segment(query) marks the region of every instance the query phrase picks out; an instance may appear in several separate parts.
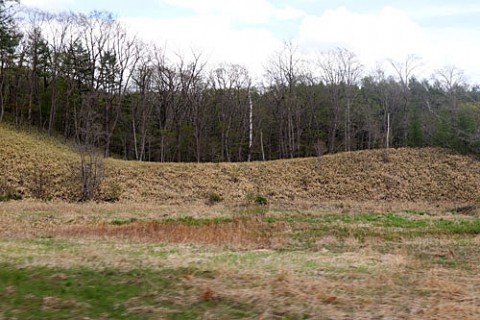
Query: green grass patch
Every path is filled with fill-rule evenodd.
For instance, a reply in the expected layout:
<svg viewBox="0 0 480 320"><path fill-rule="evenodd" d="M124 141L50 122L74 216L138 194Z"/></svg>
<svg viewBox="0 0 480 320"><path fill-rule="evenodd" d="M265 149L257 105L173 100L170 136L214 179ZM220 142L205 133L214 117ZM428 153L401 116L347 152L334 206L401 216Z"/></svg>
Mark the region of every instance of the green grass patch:
<svg viewBox="0 0 480 320"><path fill-rule="evenodd" d="M269 223L275 223L283 221L289 223L293 231L293 238L308 246L310 246L321 237L330 236L334 236L340 240L348 238L354 238L361 241L374 238L383 241L397 241L405 238L457 236L474 236L480 234L480 219L457 219L453 220L413 219L393 213L387 214L331 214L316 216L297 215L287 216L271 216L264 219Z"/></svg>
<svg viewBox="0 0 480 320"><path fill-rule="evenodd" d="M229 223L233 222L233 218L215 218L211 219L205 218L181 217L183 218L171 218L159 220L151 220L160 224L172 224L190 226L197 226L216 225L225 223ZM120 226L127 225L132 223L141 222L142 220L135 218L131 218L127 219L115 219L110 222L111 225ZM146 220L142 222L147 222Z"/></svg>
<svg viewBox="0 0 480 320"><path fill-rule="evenodd" d="M132 218L128 219L120 220L116 219L111 221L110 224L119 226L124 225L125 225L139 221L137 218Z"/></svg>
<svg viewBox="0 0 480 320"><path fill-rule="evenodd" d="M197 226L212 225L216 225L225 223L229 223L233 222L233 219L231 218L226 217L209 219L199 218L185 217L181 217L183 218L170 219L166 219L161 221L160 223L173 224L177 224L189 226Z"/></svg>
<svg viewBox="0 0 480 320"><path fill-rule="evenodd" d="M17 268L13 265L4 264L0 266L0 316L8 318L27 319L68 319L84 316L95 318L104 317L118 319L154 319L164 315L171 319L198 319L207 309L220 316L229 318L253 316L252 306L238 304L229 300L217 298L197 291L182 280L188 277L214 278L216 273L192 268L186 268L155 270L144 269L124 271L114 269L96 270L84 268L72 269L48 268L42 267ZM185 303L192 300L192 296L186 300L185 295L192 295L194 303Z"/></svg>

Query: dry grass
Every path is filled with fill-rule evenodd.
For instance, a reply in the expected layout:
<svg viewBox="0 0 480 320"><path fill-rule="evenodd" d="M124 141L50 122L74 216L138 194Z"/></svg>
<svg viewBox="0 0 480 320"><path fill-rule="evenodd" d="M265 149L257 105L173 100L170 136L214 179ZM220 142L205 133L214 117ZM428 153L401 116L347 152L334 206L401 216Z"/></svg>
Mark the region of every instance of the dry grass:
<svg viewBox="0 0 480 320"><path fill-rule="evenodd" d="M36 214L45 213L55 216L64 220L79 219L97 220L108 216L122 219L126 219L131 217L156 219L164 217L173 218L185 217L200 218L216 218L230 216L231 212L240 211L256 207L234 203L222 203L211 206L202 201L172 205L150 201L137 202L133 201L122 201L113 203L105 202L92 202L78 203L55 200L51 201L40 201L33 199L29 199L21 201L0 202L0 214L15 213L31 214L32 219ZM270 211L281 210L297 211L309 214L334 213L381 213L405 211L410 212L416 211L421 212L429 212L433 214L442 214L453 210L457 206L461 206L465 203L452 204L446 201L431 202L425 201L414 202L402 201L374 201L326 200L311 203L297 202L273 205Z"/></svg>
<svg viewBox="0 0 480 320"><path fill-rule="evenodd" d="M79 163L79 157L68 147L55 140L38 135L22 133L1 125L0 130L0 194L18 194L26 197L70 199L81 190L79 185L72 183L78 179L79 171L75 169Z"/></svg>
<svg viewBox="0 0 480 320"><path fill-rule="evenodd" d="M214 193L222 196L227 203L243 203L253 196L260 195L267 197L271 203L288 205L295 204L313 204L323 201L394 201L431 202L442 201L457 204L476 202L479 198L480 182L480 163L472 157L458 155L446 150L434 149L399 149L390 151L390 162L384 162L382 150L346 153L315 158L252 163L216 164L161 164L130 162L111 159L106 160L106 177L101 187L99 198L119 198L123 200L176 204L205 201ZM18 193L26 197L35 197L74 200L79 198L80 186L78 182L79 158L71 149L57 142L41 137L16 132L6 127L0 126L0 185L1 191Z"/></svg>
<svg viewBox="0 0 480 320"><path fill-rule="evenodd" d="M127 270L141 267L159 269L184 266L214 271L210 277L187 275L181 284L189 290L181 290L176 294L163 295L158 293L157 301L175 303L180 307L187 308L201 301L209 301L214 305L226 301L253 305L263 319L274 319L283 317L297 319L305 317L316 319L478 319L480 312L478 307L480 281L476 275L478 271L470 273L464 271L439 267L421 268L418 261L404 252L395 256L386 255L376 250L334 254L330 252L305 254L301 252L277 253L273 251L247 251L235 252L199 247L172 245L159 247L141 246L103 241L74 241L67 246L73 251L55 249L36 257L33 252L44 250L44 246L31 248L32 252L22 252L22 256L30 256L29 260L17 260L19 266L40 266L75 268L81 266L97 269L114 267ZM130 311L146 308L154 310L153 306L136 305L133 300L128 302ZM301 266L311 262L313 258L318 263L307 271ZM228 259L233 254L238 258ZM358 269L364 265L366 269Z"/></svg>
<svg viewBox="0 0 480 320"><path fill-rule="evenodd" d="M445 150L425 149L400 149L391 151L391 163L382 162L382 150L339 154L320 158L273 161L268 163L212 164L143 164L112 161L110 177L117 177L109 182L123 186L122 198L133 199L144 199L175 200L180 194L184 200L192 201L207 198L210 193L219 193L228 201L245 201L248 194L260 194L277 203L305 202L310 203L328 200L345 200L362 201L369 200L438 201L465 202L478 200L480 185L480 164L473 158L456 155Z"/></svg>
<svg viewBox="0 0 480 320"><path fill-rule="evenodd" d="M187 225L176 222L161 223L156 221L138 222L134 222L119 226L111 225L105 223L93 225L74 225L66 227L54 227L47 233L51 236L58 237L77 238L92 237L98 239L125 239L129 241L153 243L182 243L202 245L206 244L233 248L250 249L270 248L281 245L282 239L274 232L273 227L268 225L260 220L251 218L247 219L236 219L231 222L215 223L211 223L203 225Z"/></svg>
<svg viewBox="0 0 480 320"><path fill-rule="evenodd" d="M477 319L480 313L478 291L475 287L479 282L472 283L458 276L454 277L449 273L442 275L435 271L425 273L428 279L424 280L420 274L405 275L408 269L391 271L382 271L369 276L345 275L343 279L331 280L323 277L307 278L284 272L272 277L264 278L249 274L220 274L216 279L203 279L189 278L187 282L203 296L206 292L217 300L226 299L255 304L263 309L263 319L273 319L281 317L301 318L306 315L314 319Z"/></svg>
<svg viewBox="0 0 480 320"><path fill-rule="evenodd" d="M347 206L335 202L318 209L284 211L275 208L253 216L248 213L230 212L226 207L200 207L210 219L198 220L178 219L181 210L167 207L158 208L162 212L176 212L176 220L158 215L156 221L154 206L146 208L144 214L128 213L126 205L78 205L66 204L67 211L48 212L47 204L28 202L27 209L22 212L12 212L14 204L2 208L0 240L0 260L21 267L79 268L131 270L146 269L159 270L184 268L201 271L183 276L179 284L183 289L168 294L160 292L146 293L158 304L144 305L142 295L124 302L130 315L137 314L145 318L156 318L169 313L163 306L166 302L179 308L188 309L204 301L214 307L224 302L251 306L260 319L290 318L335 319L479 319L480 293L478 235L445 236L440 238L422 235L412 238L385 242L376 237L364 241L354 238L340 238L334 235L320 236L314 247L292 249L289 237L293 236L288 224L281 221L268 224L264 221L270 218L321 217L333 213L324 211L330 206L337 209L339 218L353 212L343 213ZM478 217L455 216L445 212L422 214L403 210L397 214L414 222L416 218L449 221L454 219L473 221ZM48 309L69 305L72 300L47 295L42 303ZM208 308L201 318L218 318L219 314ZM340 218L337 227L342 227L341 223L350 223L352 228L364 228L362 222L343 222ZM305 231L318 226L301 222ZM111 225L120 217L124 225ZM359 210L360 206L349 202L348 206ZM70 221L77 214L85 218ZM127 221L138 216L144 217L137 221ZM40 207L44 213L34 213ZM101 212L107 208L113 212Z"/></svg>
<svg viewBox="0 0 480 320"><path fill-rule="evenodd" d="M236 206L226 206L222 204L214 206L209 206L202 202L191 204L175 205L161 204L153 202L139 202L125 201L113 203L103 202L95 202L75 203L55 200L46 202L30 199L19 201L0 202L0 213L7 214L12 213L28 215L32 220L37 215L48 214L64 222L79 220L82 221L96 221L100 219L110 218L115 219L127 219L132 217L149 219L189 217L196 218L214 218L226 216L226 213L235 210Z"/></svg>
<svg viewBox="0 0 480 320"><path fill-rule="evenodd" d="M283 242L280 238L270 239L272 233L265 224L257 219L259 213L271 218L279 215L300 213L312 217L328 214L350 214L395 212L408 216L410 220L423 219L438 220L469 219L469 216L452 215L452 205L446 202L433 203L423 202L418 203L393 201L383 202L326 201L314 204L292 205L268 208L220 204L211 207L203 202L180 205L170 205L147 202L142 203L125 201L114 203L96 202L80 203L72 203L61 201L49 201L25 200L19 201L0 202L0 237L5 239L14 238L24 239L56 234L89 236L98 238L107 237L120 239L133 237L138 241L202 243L232 245L238 247L249 243L254 247L271 247ZM174 224L164 224L156 223L169 219L227 219L232 217L234 212L234 223L211 224L200 226L193 226ZM334 238L324 237L319 244L335 242ZM136 223L120 226L114 225L119 221L130 221ZM277 236L279 231L289 229L283 225L275 225ZM428 212L428 215L412 215L408 212ZM250 220L245 218L252 216Z"/></svg>

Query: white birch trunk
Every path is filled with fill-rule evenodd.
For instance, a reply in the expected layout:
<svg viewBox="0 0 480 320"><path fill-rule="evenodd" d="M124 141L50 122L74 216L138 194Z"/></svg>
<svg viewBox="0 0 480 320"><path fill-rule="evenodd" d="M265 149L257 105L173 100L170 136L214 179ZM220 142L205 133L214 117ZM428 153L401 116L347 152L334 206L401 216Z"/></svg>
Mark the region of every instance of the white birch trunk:
<svg viewBox="0 0 480 320"><path fill-rule="evenodd" d="M251 160L251 155L253 143L253 104L251 96L250 87L248 91L249 105L249 141L248 162L252 161Z"/></svg>

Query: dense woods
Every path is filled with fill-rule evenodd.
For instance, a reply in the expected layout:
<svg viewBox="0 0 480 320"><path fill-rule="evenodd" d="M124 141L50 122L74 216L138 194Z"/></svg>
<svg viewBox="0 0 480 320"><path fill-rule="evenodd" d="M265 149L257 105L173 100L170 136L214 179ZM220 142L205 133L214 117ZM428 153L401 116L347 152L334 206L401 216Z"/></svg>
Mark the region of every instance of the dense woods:
<svg viewBox="0 0 480 320"><path fill-rule="evenodd" d="M99 148L106 155L141 161L231 162L315 156L327 153L389 147L417 147L434 146L451 148L464 152L480 152L480 88L467 83L463 71L451 66L444 67L426 79L416 76L423 63L418 57L410 56L403 61L391 61L374 72L367 71L352 51L342 48L321 52L312 58L305 58L294 44L286 43L283 49L272 54L261 81L254 81L246 67L234 64L210 65L200 51L183 54L167 52L164 48L145 43L129 33L121 23L105 12L94 12L90 14L64 13L58 14L36 11L21 11L13 1L0 1L0 121L29 130L40 130L52 135L58 135L82 148Z"/></svg>

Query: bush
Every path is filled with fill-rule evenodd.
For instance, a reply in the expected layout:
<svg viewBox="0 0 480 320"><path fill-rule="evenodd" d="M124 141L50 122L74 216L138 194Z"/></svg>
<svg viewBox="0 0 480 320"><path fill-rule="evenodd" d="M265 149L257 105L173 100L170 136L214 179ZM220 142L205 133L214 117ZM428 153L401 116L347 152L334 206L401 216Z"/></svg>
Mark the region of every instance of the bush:
<svg viewBox="0 0 480 320"><path fill-rule="evenodd" d="M110 182L109 185L108 190L105 195L104 195L102 200L108 202L115 202L119 201L122 194L122 189L121 185L115 182Z"/></svg>
<svg viewBox="0 0 480 320"><path fill-rule="evenodd" d="M120 226L125 225L136 222L139 220L136 218L129 218L131 219L123 220L114 220L110 222L111 225Z"/></svg>
<svg viewBox="0 0 480 320"><path fill-rule="evenodd" d="M211 193L209 196L209 203L211 204L215 204L223 201L224 200L222 196L216 193Z"/></svg>
<svg viewBox="0 0 480 320"><path fill-rule="evenodd" d="M17 193L12 193L14 194L8 194L0 195L0 202L4 202L12 200L19 201L17 200L22 200L23 196Z"/></svg>
<svg viewBox="0 0 480 320"><path fill-rule="evenodd" d="M102 153L98 150L91 146L86 145L79 147L79 150L81 158L81 174L82 194L81 201L92 201L95 197L99 190L104 176L104 158Z"/></svg>
<svg viewBox="0 0 480 320"><path fill-rule="evenodd" d="M255 203L258 205L260 205L264 206L268 204L268 201L266 197L258 195L255 199Z"/></svg>
<svg viewBox="0 0 480 320"><path fill-rule="evenodd" d="M45 200L51 199L49 198L48 193L51 189L53 185L52 177L46 173L48 172L43 168L36 166L34 170L33 177L32 194L35 198Z"/></svg>

